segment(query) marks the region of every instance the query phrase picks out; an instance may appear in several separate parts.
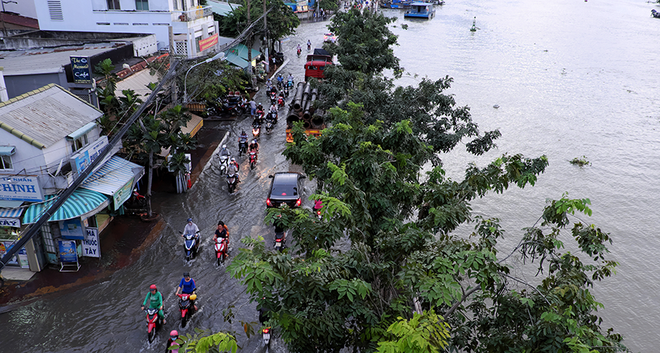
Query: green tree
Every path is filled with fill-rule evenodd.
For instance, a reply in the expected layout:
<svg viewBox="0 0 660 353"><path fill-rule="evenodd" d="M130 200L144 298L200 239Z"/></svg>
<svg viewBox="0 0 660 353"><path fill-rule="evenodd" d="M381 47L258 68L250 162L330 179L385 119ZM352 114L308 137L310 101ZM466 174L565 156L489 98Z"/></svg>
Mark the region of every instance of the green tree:
<svg viewBox="0 0 660 353"><path fill-rule="evenodd" d="M269 38L275 40L291 35L299 25L300 21L292 9L281 0L266 0L266 8L271 9L267 16L267 30ZM228 15L220 18L219 25L219 31L222 36L236 37L249 26L247 19L247 1L240 1L241 6L236 8ZM250 19L253 21L263 14L263 1L252 1L250 8ZM262 24L256 24L253 30L248 37L248 42L253 42L253 40L264 37L264 30Z"/></svg>
<svg viewBox="0 0 660 353"><path fill-rule="evenodd" d="M247 77L243 71L223 60L216 60L197 66L190 71L186 79L184 75L180 75L177 79L177 83L181 93L180 96L183 97L184 89L184 83L187 87L186 92L190 101L195 101L201 99L212 102L219 98L223 97L229 92L237 91L241 92L245 92L248 82ZM195 62L191 62L187 65L183 65L181 70L184 74Z"/></svg>
<svg viewBox="0 0 660 353"><path fill-rule="evenodd" d="M504 233L498 220L472 216L471 201L516 187L533 186L548 165L547 157L528 158L519 154L504 154L484 166L468 164L462 181L447 178L439 156L454 149L467 137L466 152L479 155L491 149L500 132L480 133L466 107L456 107L452 97L441 94L452 81L448 78L436 81L423 80L418 87L397 87L381 74L385 66L372 65L335 68L321 87L326 95L322 102L325 107L340 101L340 108L329 108L326 118L330 125L319 138L307 137L300 123L294 125L293 139L283 154L293 163L301 165L306 175L317 180L318 191L309 198L323 200L321 222L307 209L269 209L265 219L291 229L292 246L282 254L267 250L261 239L244 239L246 245L228 268L232 275L243 282L253 301L272 309L270 321L293 352L337 352L346 347L362 352L385 351L516 352L612 352L624 350L621 336L602 329L596 311L600 306L588 289L613 273L616 263L606 258L611 236L579 218L591 214L589 199L569 199L567 195L548 203L536 224L524 229L514 253L499 255L498 244ZM529 283L511 274L530 267L538 273L536 283ZM474 224L474 230L468 238L457 232L459 225ZM514 254L526 261L516 268L505 261ZM561 250L571 239L575 254ZM349 20L369 21L369 17L355 14ZM377 98L386 108L374 109ZM356 54L346 49L339 58ZM369 22L386 28L388 22Z"/></svg>
<svg viewBox="0 0 660 353"><path fill-rule="evenodd" d="M201 353L222 352L228 352L235 353L239 349L235 337L231 334L220 332L211 334L211 331L195 329L195 332L182 335L175 341L180 345L178 346L169 346L168 351L177 350L182 353L187 352Z"/></svg>

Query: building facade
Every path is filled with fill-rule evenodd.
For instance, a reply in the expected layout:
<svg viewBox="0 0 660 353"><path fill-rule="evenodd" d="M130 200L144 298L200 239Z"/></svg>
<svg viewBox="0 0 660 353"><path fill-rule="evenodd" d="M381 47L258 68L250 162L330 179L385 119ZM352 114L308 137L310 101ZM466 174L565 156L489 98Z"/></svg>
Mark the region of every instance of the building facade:
<svg viewBox="0 0 660 353"><path fill-rule="evenodd" d="M103 113L60 86L51 84L0 104L0 229L0 253L4 253L29 225L37 221L64 189L68 188L82 171L94 161L109 144L107 136L101 136L96 121ZM134 186L144 173L144 168L114 155L114 151L110 155L42 226L39 235L30 240L13 261L16 266L25 267L34 272L39 271L48 265L62 266L78 262L78 256L98 255L100 247L98 234L111 220L113 215L130 196ZM92 243L96 243L96 248L89 248Z"/></svg>
<svg viewBox="0 0 660 353"><path fill-rule="evenodd" d="M159 50L168 50L170 54L193 58L205 55L215 50L218 42L218 24L214 21L211 6L200 6L198 0L80 0L76 1L54 0L35 0L37 15L41 31L65 31L127 33L151 33L157 36Z"/></svg>

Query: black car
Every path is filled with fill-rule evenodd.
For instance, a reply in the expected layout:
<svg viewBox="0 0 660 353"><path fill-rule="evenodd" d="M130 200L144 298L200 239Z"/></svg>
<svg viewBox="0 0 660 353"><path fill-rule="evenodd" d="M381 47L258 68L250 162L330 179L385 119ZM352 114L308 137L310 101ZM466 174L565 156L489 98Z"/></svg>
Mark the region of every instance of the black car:
<svg viewBox="0 0 660 353"><path fill-rule="evenodd" d="M304 176L302 174L293 172L280 172L269 176L272 180L267 200L266 201L267 207L279 207L283 204L286 204L292 208L300 206L302 202L301 195Z"/></svg>

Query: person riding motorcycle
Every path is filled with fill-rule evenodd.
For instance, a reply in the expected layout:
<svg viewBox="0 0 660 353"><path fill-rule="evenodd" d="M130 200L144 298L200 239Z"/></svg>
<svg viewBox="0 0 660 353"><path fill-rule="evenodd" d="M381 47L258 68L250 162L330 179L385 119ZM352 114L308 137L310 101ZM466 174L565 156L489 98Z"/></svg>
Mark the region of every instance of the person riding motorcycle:
<svg viewBox="0 0 660 353"><path fill-rule="evenodd" d="M219 152L219 156L224 156L229 157L231 156L231 152L227 149L226 143L225 145L222 145L222 147L220 151Z"/></svg>
<svg viewBox="0 0 660 353"><path fill-rule="evenodd" d="M241 146L245 146L246 151L247 150L247 146L248 136L244 129L241 133L241 134L238 141L239 145L239 151L241 147Z"/></svg>
<svg viewBox="0 0 660 353"><path fill-rule="evenodd" d="M294 81L294 78L292 74L290 72L287 78L287 83L291 82L289 83L291 83L291 86Z"/></svg>
<svg viewBox="0 0 660 353"><path fill-rule="evenodd" d="M307 47L308 51L312 49L311 48L312 44L310 40L308 39L307 43Z"/></svg>
<svg viewBox="0 0 660 353"><path fill-rule="evenodd" d="M248 151L251 152L255 151L254 152L258 153L259 149L259 145L256 138L252 140L248 147Z"/></svg>
<svg viewBox="0 0 660 353"><path fill-rule="evenodd" d="M272 82L270 78L268 78L266 82L266 86L267 90L270 90L272 87Z"/></svg>
<svg viewBox="0 0 660 353"><path fill-rule="evenodd" d="M274 113L272 112L277 113L278 109L277 103L273 104L272 104L269 109L269 112Z"/></svg>
<svg viewBox="0 0 660 353"><path fill-rule="evenodd" d="M302 50L302 48L300 44L298 42L297 49L297 53L299 56Z"/></svg>
<svg viewBox="0 0 660 353"><path fill-rule="evenodd" d="M224 223L223 221L219 221L218 224L217 228L213 237L214 242L218 241L218 239L220 239L219 241L226 240L227 242L227 248L229 245L229 233L228 228Z"/></svg>
<svg viewBox="0 0 660 353"><path fill-rule="evenodd" d="M281 74L278 74L277 79L277 81L278 87L282 88L284 84L284 80Z"/></svg>
<svg viewBox="0 0 660 353"><path fill-rule="evenodd" d="M234 176L236 179L236 183L240 182L239 176L238 173L238 169L237 164L232 163L232 164L229 165L227 176L229 178L230 176Z"/></svg>
<svg viewBox="0 0 660 353"><path fill-rule="evenodd" d="M187 218L187 223L182 234L182 237L185 237L185 235L190 234L194 234L196 241L197 247L199 243L199 235L200 231L197 225L193 222L192 218Z"/></svg>
<svg viewBox="0 0 660 353"><path fill-rule="evenodd" d="M177 288L175 295L177 295L181 292L183 294L190 294L188 295L196 294L196 285L194 280L190 276L189 272L184 272L183 277L180 282L179 286ZM195 304L195 300L191 298L189 299L194 306L196 312L198 308Z"/></svg>
<svg viewBox="0 0 660 353"><path fill-rule="evenodd" d="M159 309L158 315L164 325L166 321L164 317L163 308L163 301L162 294L157 290L157 286L154 284L152 284L148 292L142 305L141 310L143 310L149 301L149 308Z"/></svg>
<svg viewBox="0 0 660 353"><path fill-rule="evenodd" d="M232 157L230 162L230 166L232 166L233 165L236 169L237 173L238 172L240 168L238 163L236 162L235 158Z"/></svg>
<svg viewBox="0 0 660 353"><path fill-rule="evenodd" d="M169 353L178 353L178 349L172 350L168 349L172 346L179 346L179 343L175 341L179 338L178 330L172 330L170 333L170 337L167 342L166 347L166 352Z"/></svg>

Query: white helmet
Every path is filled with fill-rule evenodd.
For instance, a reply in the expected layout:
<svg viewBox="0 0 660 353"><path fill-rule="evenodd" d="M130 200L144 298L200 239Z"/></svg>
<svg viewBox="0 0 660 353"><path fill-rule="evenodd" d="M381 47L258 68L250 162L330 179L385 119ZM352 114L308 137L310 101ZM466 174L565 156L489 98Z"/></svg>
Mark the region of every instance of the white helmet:
<svg viewBox="0 0 660 353"><path fill-rule="evenodd" d="M235 158L233 157L232 156L231 161L235 161Z"/></svg>
<svg viewBox="0 0 660 353"><path fill-rule="evenodd" d="M221 146L223 147L221 148L225 149L227 147L226 144Z"/></svg>

